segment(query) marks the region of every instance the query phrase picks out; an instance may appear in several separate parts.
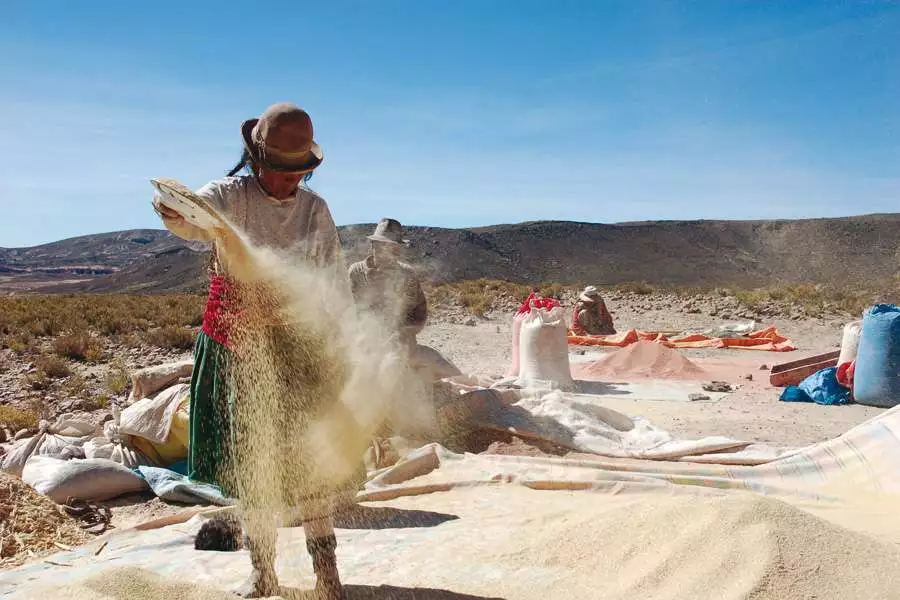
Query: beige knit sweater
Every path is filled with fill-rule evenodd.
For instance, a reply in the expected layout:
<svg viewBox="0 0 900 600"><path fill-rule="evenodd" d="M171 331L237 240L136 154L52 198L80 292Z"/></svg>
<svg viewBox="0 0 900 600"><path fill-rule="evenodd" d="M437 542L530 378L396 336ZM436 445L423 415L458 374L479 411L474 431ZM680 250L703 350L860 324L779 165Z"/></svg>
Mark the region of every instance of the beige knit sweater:
<svg viewBox="0 0 900 600"><path fill-rule="evenodd" d="M213 180L196 192L251 239L254 244L279 250L300 261L307 261L321 267L331 267L346 276L338 233L328 206L320 196L311 190L301 186L293 197L282 201L268 195L254 176L244 175ZM177 224L164 219L164 223L173 234L185 240L213 242L204 230L184 221ZM221 264L215 259L215 248L213 248L213 259L211 263L211 274L224 275Z"/></svg>

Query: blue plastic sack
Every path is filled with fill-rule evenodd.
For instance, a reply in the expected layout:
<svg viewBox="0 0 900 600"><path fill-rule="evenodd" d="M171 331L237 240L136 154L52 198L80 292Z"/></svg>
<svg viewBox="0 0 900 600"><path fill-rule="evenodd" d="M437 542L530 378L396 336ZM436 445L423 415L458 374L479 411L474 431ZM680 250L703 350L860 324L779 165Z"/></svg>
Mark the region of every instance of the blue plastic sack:
<svg viewBox="0 0 900 600"><path fill-rule="evenodd" d="M797 386L788 386L781 395L780 400L788 402L813 402L823 405L841 405L850 403L850 390L840 385L836 377L837 367L830 367L819 371L807 377Z"/></svg>
<svg viewBox="0 0 900 600"><path fill-rule="evenodd" d="M813 402L812 398L797 386L787 386L782 393L780 397L780 401L791 402Z"/></svg>
<svg viewBox="0 0 900 600"><path fill-rule="evenodd" d="M856 402L871 406L889 408L900 404L900 308L891 304L877 304L866 311L863 317L854 375L853 394Z"/></svg>

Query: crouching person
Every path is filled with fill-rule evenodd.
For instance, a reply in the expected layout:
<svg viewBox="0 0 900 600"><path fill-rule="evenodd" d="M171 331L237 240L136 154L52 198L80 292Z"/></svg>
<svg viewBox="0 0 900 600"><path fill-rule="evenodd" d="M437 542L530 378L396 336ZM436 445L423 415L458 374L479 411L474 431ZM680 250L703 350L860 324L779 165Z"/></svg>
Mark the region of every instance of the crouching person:
<svg viewBox="0 0 900 600"><path fill-rule="evenodd" d="M579 296L575 306L572 321L572 329L575 334L583 336L598 335L614 335L616 331L613 323L613 319L596 287L588 286Z"/></svg>

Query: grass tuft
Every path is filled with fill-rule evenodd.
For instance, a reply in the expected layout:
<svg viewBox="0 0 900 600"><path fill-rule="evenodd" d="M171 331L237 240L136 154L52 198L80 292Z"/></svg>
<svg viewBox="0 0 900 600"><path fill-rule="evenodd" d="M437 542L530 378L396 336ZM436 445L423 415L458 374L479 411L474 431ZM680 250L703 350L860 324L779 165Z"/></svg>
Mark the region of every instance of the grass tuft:
<svg viewBox="0 0 900 600"><path fill-rule="evenodd" d="M196 340L196 333L192 330L177 326L170 325L151 331L143 338L149 345L165 349L184 350L188 350L192 348Z"/></svg>
<svg viewBox="0 0 900 600"><path fill-rule="evenodd" d="M11 406L0 406L0 427L7 428L14 433L22 429L32 429L37 427L39 423L40 415L34 411L21 409Z"/></svg>
<svg viewBox="0 0 900 600"><path fill-rule="evenodd" d="M86 330L69 332L55 339L53 346L55 351L59 356L79 361L98 362L103 358L103 344L101 339L93 336Z"/></svg>

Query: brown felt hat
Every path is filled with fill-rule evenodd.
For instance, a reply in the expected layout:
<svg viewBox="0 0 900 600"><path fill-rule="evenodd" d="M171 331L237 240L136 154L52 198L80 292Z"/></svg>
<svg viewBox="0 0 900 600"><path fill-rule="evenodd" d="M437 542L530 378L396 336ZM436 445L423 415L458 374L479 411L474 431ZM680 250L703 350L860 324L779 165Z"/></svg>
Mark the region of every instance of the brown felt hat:
<svg viewBox="0 0 900 600"><path fill-rule="evenodd" d="M278 103L271 106L258 118L249 119L242 124L241 130L245 147L254 162L274 171L301 173L311 172L321 164L324 158L321 148L313 139L313 124L307 112L291 103Z"/></svg>

